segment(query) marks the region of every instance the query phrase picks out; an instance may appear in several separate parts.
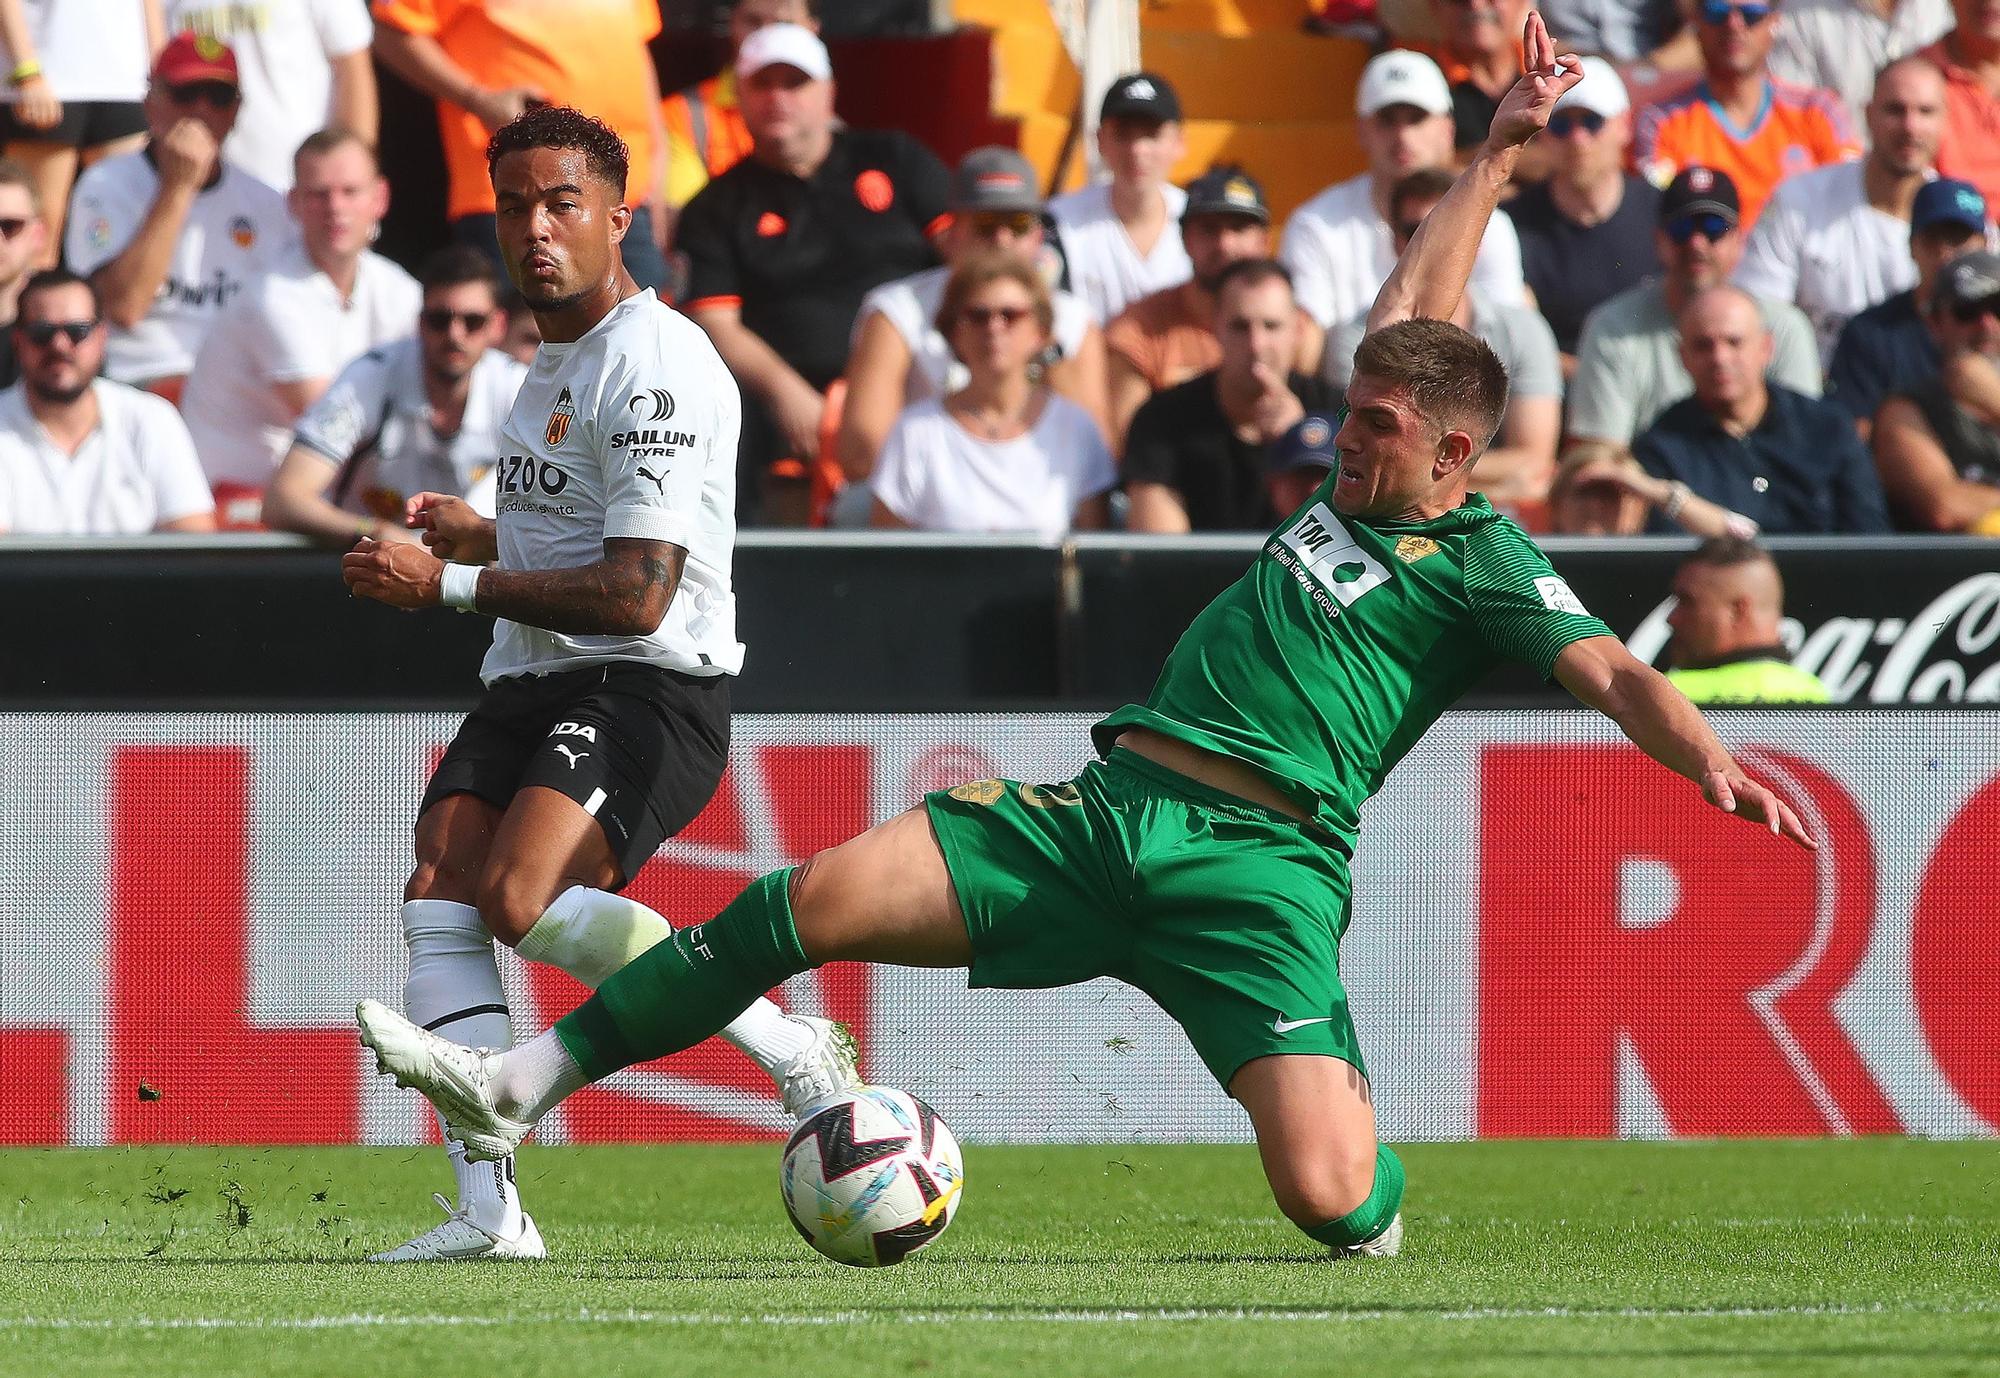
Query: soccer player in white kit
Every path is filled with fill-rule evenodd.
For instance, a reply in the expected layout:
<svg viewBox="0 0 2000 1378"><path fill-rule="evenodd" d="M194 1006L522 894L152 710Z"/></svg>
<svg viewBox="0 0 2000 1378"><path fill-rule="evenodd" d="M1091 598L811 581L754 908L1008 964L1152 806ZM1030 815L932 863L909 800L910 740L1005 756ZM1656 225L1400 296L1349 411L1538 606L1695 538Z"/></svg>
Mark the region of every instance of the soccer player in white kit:
<svg viewBox="0 0 2000 1378"><path fill-rule="evenodd" d="M501 433L495 520L483 519L461 498L426 492L409 500L409 524L424 531L424 546L363 539L342 563L351 592L404 609L446 606L498 619L481 675L487 689L440 762L424 795L402 917L411 961L404 999L409 1019L464 1043L505 1049L512 1033L490 936L593 987L672 932L664 918L616 893L710 799L727 759L729 679L742 667L731 586L739 390L704 333L630 278L618 247L629 225L626 145L605 125L568 107L537 107L497 131L488 147L502 257L544 337ZM460 1145L448 1143L459 1191L443 1222L373 1261L544 1257L541 1235L520 1204L512 1163L469 1164ZM772 1074L792 1112L858 1083L847 1031L825 1020L787 1015L762 998L722 1033Z"/></svg>

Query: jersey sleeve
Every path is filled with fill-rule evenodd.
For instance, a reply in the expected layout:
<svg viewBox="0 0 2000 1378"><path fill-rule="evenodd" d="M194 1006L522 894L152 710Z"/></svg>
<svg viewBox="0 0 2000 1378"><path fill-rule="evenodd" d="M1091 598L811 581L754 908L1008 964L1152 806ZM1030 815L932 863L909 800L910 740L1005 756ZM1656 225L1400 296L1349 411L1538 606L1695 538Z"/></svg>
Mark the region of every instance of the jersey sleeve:
<svg viewBox="0 0 2000 1378"><path fill-rule="evenodd" d="M1509 522L1497 522L1476 533L1468 544L1465 583L1473 618L1483 640L1497 655L1531 665L1545 680L1551 676L1560 651L1577 640L1614 634L1604 622L1592 616L1537 546Z"/></svg>
<svg viewBox="0 0 2000 1378"><path fill-rule="evenodd" d="M120 195L110 175L112 166L86 171L77 183L67 217L64 236L64 258L75 274L87 278L122 252L137 227L129 196Z"/></svg>
<svg viewBox="0 0 2000 1378"><path fill-rule="evenodd" d="M675 247L687 257L686 309L691 310L704 306L741 306L742 281L727 220L727 209L720 199L727 183L712 180L686 205L675 233Z"/></svg>
<svg viewBox="0 0 2000 1378"><path fill-rule="evenodd" d="M375 440L389 401L388 372L381 351L369 351L349 364L315 403L295 423L293 442L336 465L344 465L357 453Z"/></svg>
<svg viewBox="0 0 2000 1378"><path fill-rule="evenodd" d="M734 466L742 412L735 384L719 361L677 368L670 342L661 347L612 360L588 434L603 476L605 538L661 541L689 549L695 548L703 492L713 464Z"/></svg>

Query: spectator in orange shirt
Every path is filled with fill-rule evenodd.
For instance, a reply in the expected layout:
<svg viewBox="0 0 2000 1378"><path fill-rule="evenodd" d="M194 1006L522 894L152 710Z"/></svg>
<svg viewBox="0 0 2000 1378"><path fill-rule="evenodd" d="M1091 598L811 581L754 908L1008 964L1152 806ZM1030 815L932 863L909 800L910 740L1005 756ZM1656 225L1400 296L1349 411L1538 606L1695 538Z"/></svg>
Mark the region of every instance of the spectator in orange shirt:
<svg viewBox="0 0 2000 1378"><path fill-rule="evenodd" d="M1983 0L1952 0L1957 26L1923 53L1938 64L1946 76L1946 128L1937 159L1938 175L1973 183L1992 205L2000 200L2000 8Z"/></svg>
<svg viewBox="0 0 2000 1378"><path fill-rule="evenodd" d="M399 77L437 101L448 176L447 212L455 238L497 259L493 192L484 153L489 135L533 104L569 105L605 121L627 142L632 172L625 196L634 216L621 247L626 268L641 285L662 289L668 276L660 238L665 227L659 199L664 183L665 142L658 80L647 45L662 27L658 0L412 0L372 0L376 55Z"/></svg>
<svg viewBox="0 0 2000 1378"><path fill-rule="evenodd" d="M1831 92L1788 85L1769 76L1768 60L1776 24L1776 6L1763 0L1695 0L1693 27L1703 60L1703 76L1688 91L1643 109L1637 124L1634 157L1641 172L1662 187L1687 167L1704 166L1728 173L1741 198L1743 230L1749 230L1778 181L1797 173L1858 156L1861 149L1842 101Z"/></svg>
<svg viewBox="0 0 2000 1378"><path fill-rule="evenodd" d="M731 58L716 75L666 97L662 107L667 146L666 177L663 200L673 216L714 177L727 170L749 153L753 140L739 108L733 58L744 40L754 31L774 23L795 24L818 32L817 0L735 0L730 9Z"/></svg>

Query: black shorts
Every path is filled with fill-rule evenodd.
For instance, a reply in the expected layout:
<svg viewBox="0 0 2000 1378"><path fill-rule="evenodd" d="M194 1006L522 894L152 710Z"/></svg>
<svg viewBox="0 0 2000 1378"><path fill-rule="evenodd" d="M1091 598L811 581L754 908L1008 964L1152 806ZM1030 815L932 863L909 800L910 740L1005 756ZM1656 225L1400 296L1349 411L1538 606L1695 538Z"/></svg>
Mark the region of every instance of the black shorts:
<svg viewBox="0 0 2000 1378"><path fill-rule="evenodd" d="M36 142L87 150L147 131L142 105L137 102L87 101L63 103L61 118L55 126L45 129L34 129L16 120L12 104L0 105L0 142Z"/></svg>
<svg viewBox="0 0 2000 1378"><path fill-rule="evenodd" d="M729 676L693 677L644 663L623 662L543 675L506 677L489 686L441 759L423 796L422 811L451 794L470 793L504 810L523 786L546 786L576 801L599 822L622 871L618 889L630 881L664 841L690 823L711 798L726 766L730 719Z"/></svg>

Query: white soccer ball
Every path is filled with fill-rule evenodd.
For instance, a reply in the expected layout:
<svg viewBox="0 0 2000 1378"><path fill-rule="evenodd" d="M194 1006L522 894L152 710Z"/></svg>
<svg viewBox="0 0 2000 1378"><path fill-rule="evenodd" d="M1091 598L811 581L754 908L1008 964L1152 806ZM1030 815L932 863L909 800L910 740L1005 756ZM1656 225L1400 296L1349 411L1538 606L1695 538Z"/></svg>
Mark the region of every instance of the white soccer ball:
<svg viewBox="0 0 2000 1378"><path fill-rule="evenodd" d="M906 1092L890 1088L866 1087L813 1113L798 1126L785 1147L780 1183L788 1215L803 1238L821 1253L839 1263L861 1267L892 1266L940 1237L956 1212L964 1175L956 1138L933 1109Z"/></svg>

